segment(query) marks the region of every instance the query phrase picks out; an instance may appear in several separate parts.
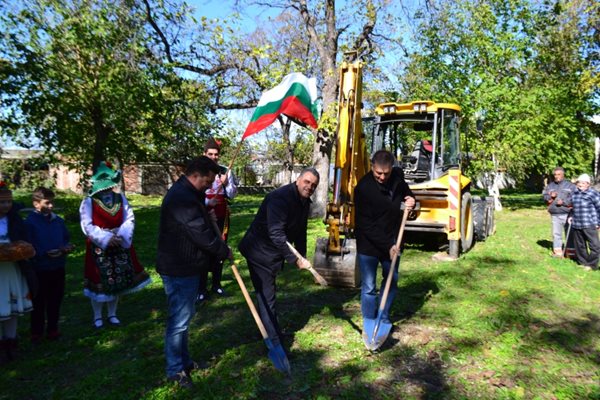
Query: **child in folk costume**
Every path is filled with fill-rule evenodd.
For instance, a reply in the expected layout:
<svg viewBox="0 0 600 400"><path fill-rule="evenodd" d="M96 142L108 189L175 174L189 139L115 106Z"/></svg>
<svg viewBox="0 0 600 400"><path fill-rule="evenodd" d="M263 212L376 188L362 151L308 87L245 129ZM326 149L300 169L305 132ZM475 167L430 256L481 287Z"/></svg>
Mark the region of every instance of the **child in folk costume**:
<svg viewBox="0 0 600 400"><path fill-rule="evenodd" d="M0 182L0 331L1 335L0 348L0 357L5 358L9 361L14 358L17 347L17 317L32 310L32 294L29 288L24 272L29 266L26 260L34 256L35 252L32 246L27 241L27 233L25 225L18 213L13 209L12 194L4 182Z"/></svg>
<svg viewBox="0 0 600 400"><path fill-rule="evenodd" d="M80 221L83 232L87 236L84 279L84 295L90 298L94 316L94 328L103 328L102 307L103 303L107 304L107 320L109 324L116 326L121 324L116 314L119 296L139 290L152 281L138 260L132 243L134 228L134 214L124 195L113 190L119 185L121 178L120 172L113 169L109 163L101 162L92 177L89 196L82 201L80 208Z"/></svg>

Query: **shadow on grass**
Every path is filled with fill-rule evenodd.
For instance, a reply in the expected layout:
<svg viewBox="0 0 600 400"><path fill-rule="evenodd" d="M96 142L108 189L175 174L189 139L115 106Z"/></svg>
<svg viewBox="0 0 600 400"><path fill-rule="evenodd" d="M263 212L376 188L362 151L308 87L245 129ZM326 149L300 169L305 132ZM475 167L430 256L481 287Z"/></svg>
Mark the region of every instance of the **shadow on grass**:
<svg viewBox="0 0 600 400"><path fill-rule="evenodd" d="M537 245L543 248L548 250L552 250L553 246L553 242L549 240L541 239L536 241Z"/></svg>

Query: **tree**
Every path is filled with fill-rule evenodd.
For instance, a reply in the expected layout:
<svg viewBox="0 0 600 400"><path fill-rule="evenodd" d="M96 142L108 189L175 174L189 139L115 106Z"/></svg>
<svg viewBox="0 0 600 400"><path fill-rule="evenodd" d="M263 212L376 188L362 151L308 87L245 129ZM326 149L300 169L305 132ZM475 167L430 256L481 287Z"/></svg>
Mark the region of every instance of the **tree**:
<svg viewBox="0 0 600 400"><path fill-rule="evenodd" d="M198 139L209 129L210 121L205 117L206 103L201 86L177 76L173 69L157 61L149 50L152 43L145 25L144 11L132 1L78 0L67 2L56 0L35 0L12 5L1 17L0 24L4 29L0 45L2 82L1 87L4 112L0 121L4 135L10 136L18 144L25 146L38 145L54 156L60 155L63 161L83 171L107 157L125 163L185 156L175 152L181 144L196 148Z"/></svg>
<svg viewBox="0 0 600 400"><path fill-rule="evenodd" d="M149 0L145 0L146 16L156 35L157 41L162 47L157 53L159 57L164 57L164 62L178 69L193 73L205 85L213 110L248 109L257 105L262 92L279 84L285 75L295 71L302 71L310 76L314 67L309 47L302 37L300 30L290 14L285 12L248 34L241 33L232 21L212 21L202 17L200 23L202 30L175 29L176 26L186 26L187 18L194 20L185 4L174 5L170 12L158 12ZM267 141L269 156L282 161L290 176L296 157L295 151L298 144L290 140L290 122L281 117L279 121L281 129L279 133L272 129L268 130L278 139ZM187 44L180 44L183 35ZM303 135L295 137L303 139Z"/></svg>
<svg viewBox="0 0 600 400"><path fill-rule="evenodd" d="M543 173L555 165L564 165L572 174L589 169L592 133L588 120L597 111L598 87L598 70L591 56L597 49L598 5L590 1L557 2L553 5L519 0L482 0L475 2L428 2L427 12L415 15L420 22L417 26L418 45L410 55L406 71L400 78L406 93L410 96L459 103L463 108L463 128L469 136L469 149L475 156L470 165L473 174L504 168L521 182L529 175ZM475 130L475 119L484 118L483 130Z"/></svg>
<svg viewBox="0 0 600 400"><path fill-rule="evenodd" d="M322 95L322 115L316 135L313 150L313 165L319 172L324 183L328 180L331 151L335 141L337 120L336 109L337 96L339 89L338 64L344 52L353 52L353 57L373 61L381 50L381 46L386 42L400 48L400 41L394 39L395 27L399 26L399 22L389 10L393 3L383 0L364 0L353 2L345 2L342 7L333 0L281 0L272 2L248 1L255 6L292 10L301 23L310 44L310 51L315 52ZM311 215L315 216L323 216L328 202L328 184L322 184L316 189ZM384 24L384 21L395 23Z"/></svg>

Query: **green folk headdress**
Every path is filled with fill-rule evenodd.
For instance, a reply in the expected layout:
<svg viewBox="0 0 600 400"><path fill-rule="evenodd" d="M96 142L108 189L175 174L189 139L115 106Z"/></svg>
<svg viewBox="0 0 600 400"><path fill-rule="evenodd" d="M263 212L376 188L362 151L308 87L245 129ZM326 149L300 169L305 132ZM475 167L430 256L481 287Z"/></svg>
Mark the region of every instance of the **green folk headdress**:
<svg viewBox="0 0 600 400"><path fill-rule="evenodd" d="M119 170L115 170L110 163L102 161L98 166L94 174L91 179L91 188L88 193L90 197L102 191L113 188L118 186L121 180L121 173Z"/></svg>

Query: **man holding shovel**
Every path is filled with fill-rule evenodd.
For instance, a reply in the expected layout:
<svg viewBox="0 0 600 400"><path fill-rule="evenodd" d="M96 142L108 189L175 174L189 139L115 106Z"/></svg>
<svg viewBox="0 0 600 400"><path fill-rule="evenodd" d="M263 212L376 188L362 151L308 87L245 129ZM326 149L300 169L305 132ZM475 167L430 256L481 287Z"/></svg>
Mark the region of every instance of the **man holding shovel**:
<svg viewBox="0 0 600 400"><path fill-rule="evenodd" d="M311 266L305 258L306 252L306 237L308 216L311 202L310 198L318 185L320 177L315 168L305 168L296 181L281 187L268 194L263 201L254 219L238 247L242 255L246 258L252 280L258 299L259 313L270 339L274 346L281 347L281 331L279 326L275 307L276 293L276 275L281 271L285 260L291 264L295 264L300 268L307 268ZM288 246L287 242L293 243L298 251L304 257L297 257Z"/></svg>
<svg viewBox="0 0 600 400"><path fill-rule="evenodd" d="M368 321L373 321L378 317L379 299L376 282L378 264L382 264L383 276L381 288L384 288L391 265L391 259L399 260L400 252L400 245L396 243L403 213L401 207L403 202L406 208L414 208L415 200L413 194L405 180L401 169L393 167L394 157L389 151L381 150L375 153L372 159L372 167L370 172L361 179L355 189L354 193L356 212L356 227L355 231L357 246L357 255L362 279L361 296L361 309L365 328L362 333L367 344L367 338L374 333L366 331L372 329ZM381 310L380 323L391 330L391 323L389 319L389 312L397 290L398 268L400 262L396 262L389 292L384 306ZM383 336L387 335L383 329Z"/></svg>

